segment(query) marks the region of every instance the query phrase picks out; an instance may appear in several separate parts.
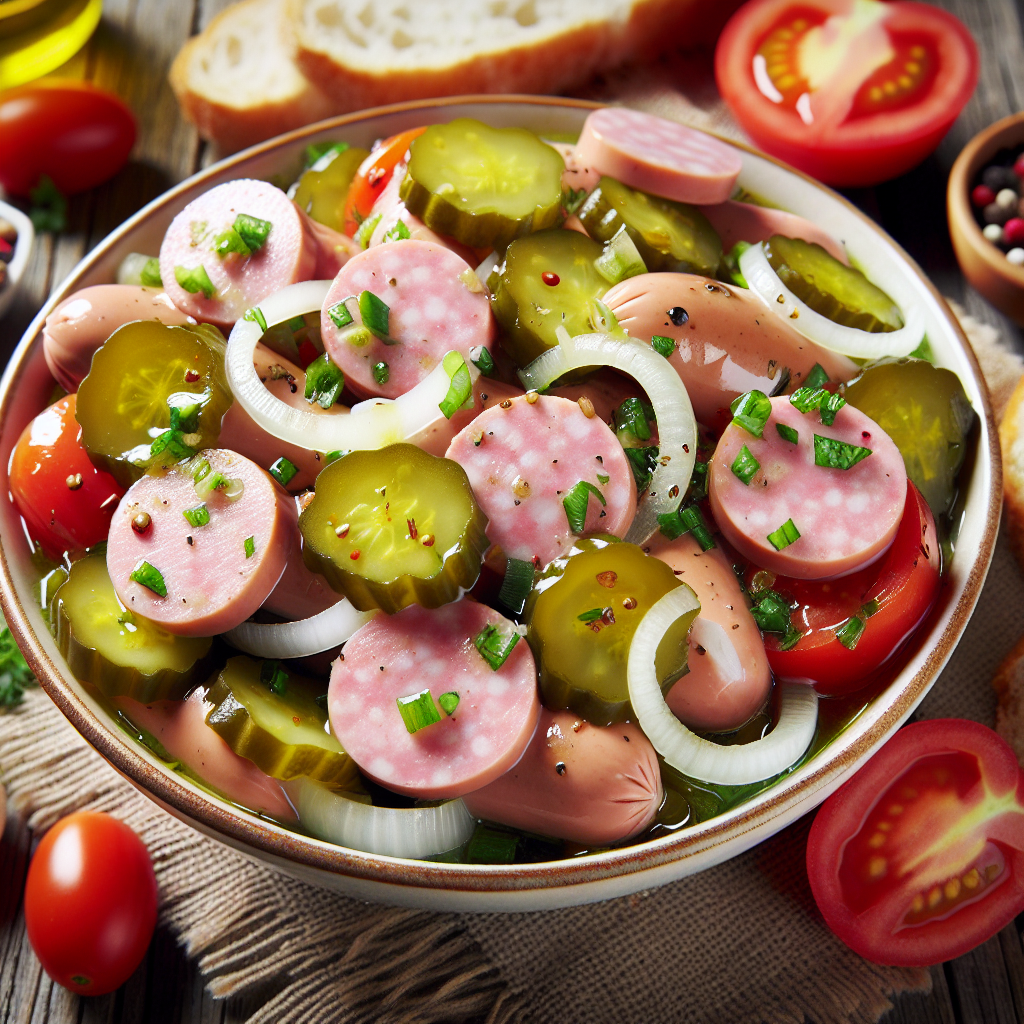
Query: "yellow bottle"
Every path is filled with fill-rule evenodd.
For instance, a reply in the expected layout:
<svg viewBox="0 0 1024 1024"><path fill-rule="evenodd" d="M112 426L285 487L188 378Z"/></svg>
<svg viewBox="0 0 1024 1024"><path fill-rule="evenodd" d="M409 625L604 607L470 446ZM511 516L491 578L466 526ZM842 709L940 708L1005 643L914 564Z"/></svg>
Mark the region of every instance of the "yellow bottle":
<svg viewBox="0 0 1024 1024"><path fill-rule="evenodd" d="M42 76L58 67L75 54L87 41L99 22L102 10L102 0L0 0L0 91Z"/></svg>

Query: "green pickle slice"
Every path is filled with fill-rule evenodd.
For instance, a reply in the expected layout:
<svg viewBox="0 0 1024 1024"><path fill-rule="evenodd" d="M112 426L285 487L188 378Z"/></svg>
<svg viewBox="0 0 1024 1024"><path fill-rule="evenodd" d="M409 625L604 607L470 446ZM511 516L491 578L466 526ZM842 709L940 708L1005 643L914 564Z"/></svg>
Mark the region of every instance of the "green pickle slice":
<svg viewBox="0 0 1024 1024"><path fill-rule="evenodd" d="M561 219L561 177L566 166L560 154L528 130L517 128L496 129L470 118L459 118L447 124L432 125L411 143L407 173L400 186L400 196L409 210L431 229L473 247L501 249L517 237L557 225Z"/></svg>
<svg viewBox="0 0 1024 1024"><path fill-rule="evenodd" d="M572 337L594 330L589 317L590 304L608 290L609 284L596 268L595 261L603 253L602 245L577 231L553 230L536 233L512 242L490 281L493 291L492 310L502 329L502 346L520 367L524 367L548 349L557 345L556 329L563 325Z"/></svg>
<svg viewBox="0 0 1024 1024"><path fill-rule="evenodd" d="M539 575L524 610L528 627L527 638L537 661L542 702L550 709L570 709L597 726L632 720L626 671L629 648L637 626L656 601L681 584L667 564L644 553L640 547L608 537L590 537L579 540L567 556L555 560ZM658 647L655 666L665 691L684 674L687 668L687 637L695 612L677 622Z"/></svg>
<svg viewBox="0 0 1024 1024"><path fill-rule="evenodd" d="M286 670L277 663L260 661L246 656L238 656L229 659L210 687L206 699L214 705L207 716L206 723L225 740L235 753L252 761L267 775L282 780L305 776L336 788L362 792L357 766L331 732L327 712L314 700L323 687Z"/></svg>
<svg viewBox="0 0 1024 1024"><path fill-rule="evenodd" d="M126 488L150 468L171 466L201 449L216 446L222 418L233 400L224 370L225 342L219 330L206 324L191 328L164 325L156 321L136 321L117 329L93 356L90 371L79 387L75 416L82 428L81 441L93 462L110 473Z"/></svg>
<svg viewBox="0 0 1024 1024"><path fill-rule="evenodd" d="M289 194L296 204L314 220L344 234L343 211L349 188L361 163L370 154L367 150L357 147L348 147L341 151L329 150L299 177Z"/></svg>
<svg viewBox="0 0 1024 1024"><path fill-rule="evenodd" d="M903 327L904 323L900 310L886 293L868 280L859 270L842 263L816 243L774 235L764 245L765 256L785 286L812 309L836 323L874 333L895 331Z"/></svg>
<svg viewBox="0 0 1024 1024"><path fill-rule="evenodd" d="M624 224L649 272L683 272L713 277L722 259L722 242L708 220L696 207L636 191L610 177L602 177L577 214L591 237L603 243L610 241Z"/></svg>
<svg viewBox="0 0 1024 1024"><path fill-rule="evenodd" d="M472 588L480 572L482 554L489 545L484 532L488 520L476 502L464 469L453 461L431 455L414 445L401 443L378 450L353 452L328 465L317 477L314 497L300 516L304 560L309 568L324 575L332 587L361 610L380 608L391 614L415 602L431 609L457 599L461 588Z"/></svg>
<svg viewBox="0 0 1024 1024"><path fill-rule="evenodd" d="M50 606L50 619L58 647L76 678L92 685L107 697L127 696L143 703L166 699L182 699L193 684L205 678L210 670L211 638L182 637L168 633L149 620L127 610L117 597L107 571L104 553L89 554L72 564L66 581L55 591Z"/></svg>

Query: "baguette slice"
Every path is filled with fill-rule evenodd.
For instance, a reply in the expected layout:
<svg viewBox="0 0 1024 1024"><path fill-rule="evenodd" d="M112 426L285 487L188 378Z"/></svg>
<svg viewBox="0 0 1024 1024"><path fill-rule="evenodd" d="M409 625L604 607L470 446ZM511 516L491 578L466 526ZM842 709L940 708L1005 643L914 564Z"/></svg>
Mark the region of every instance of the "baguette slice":
<svg viewBox="0 0 1024 1024"><path fill-rule="evenodd" d="M392 0L387 5L364 0L286 0L297 43L296 61L301 69L345 111L404 100L471 93L556 93L636 56L693 46L712 41L739 0L723 0L712 5L705 0Z"/></svg>
<svg viewBox="0 0 1024 1024"><path fill-rule="evenodd" d="M235 151L288 130L319 120L334 112L334 105L304 76L294 63L290 32L284 20L284 0L244 0L224 10L202 33L185 43L170 69L170 82L186 117L195 124L203 137L216 142L223 153Z"/></svg>

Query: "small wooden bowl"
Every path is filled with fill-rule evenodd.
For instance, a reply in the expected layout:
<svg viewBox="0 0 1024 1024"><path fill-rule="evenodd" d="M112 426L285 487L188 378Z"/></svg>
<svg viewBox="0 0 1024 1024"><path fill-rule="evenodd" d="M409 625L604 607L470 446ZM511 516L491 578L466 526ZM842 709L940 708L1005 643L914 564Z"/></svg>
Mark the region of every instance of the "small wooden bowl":
<svg viewBox="0 0 1024 1024"><path fill-rule="evenodd" d="M1011 264L999 247L985 239L974 215L970 200L970 190L978 174L999 150L1024 143L1024 112L1002 119L974 137L964 148L953 165L947 185L947 213L952 242L961 270L970 283L998 309L1024 327L1024 267Z"/></svg>

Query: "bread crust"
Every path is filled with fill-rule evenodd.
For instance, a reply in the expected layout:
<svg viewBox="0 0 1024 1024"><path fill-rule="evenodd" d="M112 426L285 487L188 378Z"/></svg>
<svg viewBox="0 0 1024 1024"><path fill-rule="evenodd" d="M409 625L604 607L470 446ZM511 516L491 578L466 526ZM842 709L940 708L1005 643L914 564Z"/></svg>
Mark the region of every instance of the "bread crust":
<svg viewBox="0 0 1024 1024"><path fill-rule="evenodd" d="M996 671L992 684L998 698L998 705L996 719L996 730L1003 739L1007 741L1016 754L1019 763L1024 767L1024 639L1022 639L1006 657Z"/></svg>

